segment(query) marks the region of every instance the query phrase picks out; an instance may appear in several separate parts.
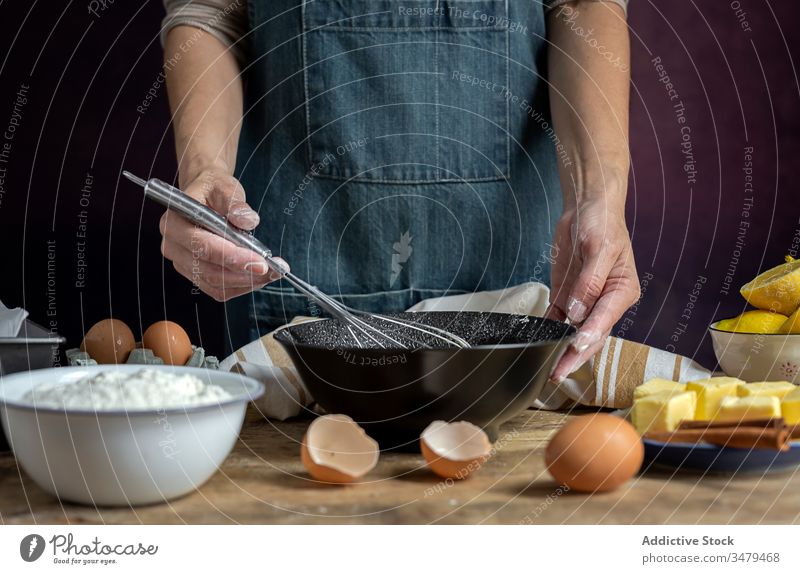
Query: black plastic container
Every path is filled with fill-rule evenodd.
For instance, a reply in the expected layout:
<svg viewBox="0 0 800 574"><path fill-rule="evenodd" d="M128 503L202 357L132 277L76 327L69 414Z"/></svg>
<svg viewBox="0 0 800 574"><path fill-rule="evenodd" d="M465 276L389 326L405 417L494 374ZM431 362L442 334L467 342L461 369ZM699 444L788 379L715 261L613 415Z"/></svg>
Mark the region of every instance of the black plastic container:
<svg viewBox="0 0 800 574"><path fill-rule="evenodd" d="M27 319L23 324L17 337L0 337L0 376L16 372L52 367L60 352L60 345L65 342L65 338L52 334L49 330ZM10 449L3 432L0 427L0 451L6 451Z"/></svg>
<svg viewBox="0 0 800 574"><path fill-rule="evenodd" d="M484 428L491 440L495 440L500 425L530 406L540 394L550 373L575 331L575 327L548 319L497 313L463 312L427 312L394 315L446 329L467 339L472 346L466 349L447 348L389 349L356 347L352 339L343 334L341 323L332 319L290 326L277 332L275 337L289 353L302 379L319 405L328 412L349 415L385 448L416 449L420 432L433 420L466 420Z"/></svg>

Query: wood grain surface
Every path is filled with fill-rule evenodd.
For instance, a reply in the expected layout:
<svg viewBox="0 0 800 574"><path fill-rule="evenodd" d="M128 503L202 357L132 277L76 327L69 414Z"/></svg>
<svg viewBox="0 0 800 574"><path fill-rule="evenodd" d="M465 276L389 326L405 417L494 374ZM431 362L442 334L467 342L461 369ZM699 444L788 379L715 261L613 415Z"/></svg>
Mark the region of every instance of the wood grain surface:
<svg viewBox="0 0 800 574"><path fill-rule="evenodd" d="M382 453L378 466L362 484L341 487L313 483L301 465L298 445L310 419L277 422L265 420L250 409L239 442L220 470L205 485L190 495L167 503L133 508L95 508L61 503L38 488L17 466L11 454L0 454L0 521L4 524L42 523L46 524L125 523L169 524L284 523L457 523L551 524L774 523L800 523L800 475L795 471L738 477L675 473L648 469L618 491L597 496L565 491L551 479L544 466L543 453L549 437L570 417L592 411L564 413L528 410L502 427L495 455L481 470L463 482L442 481L425 468L420 454Z"/></svg>

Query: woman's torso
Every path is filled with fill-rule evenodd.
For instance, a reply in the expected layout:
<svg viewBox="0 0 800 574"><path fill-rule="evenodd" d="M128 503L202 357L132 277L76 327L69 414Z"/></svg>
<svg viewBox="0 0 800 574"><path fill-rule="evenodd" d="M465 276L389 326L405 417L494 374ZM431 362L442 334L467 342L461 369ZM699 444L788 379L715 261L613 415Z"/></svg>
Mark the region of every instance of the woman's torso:
<svg viewBox="0 0 800 574"><path fill-rule="evenodd" d="M251 60L245 71L245 111L236 172L263 221L256 233L302 277L357 308L369 311L398 311L430 296L501 288L531 280L549 282L550 238L561 208L555 136L549 119L545 73L544 17L539 3L502 0L415 1L351 0L344 2L281 0L249 1ZM237 301L240 315L251 323L251 338L299 314L314 315L318 310L288 286L274 284Z"/></svg>

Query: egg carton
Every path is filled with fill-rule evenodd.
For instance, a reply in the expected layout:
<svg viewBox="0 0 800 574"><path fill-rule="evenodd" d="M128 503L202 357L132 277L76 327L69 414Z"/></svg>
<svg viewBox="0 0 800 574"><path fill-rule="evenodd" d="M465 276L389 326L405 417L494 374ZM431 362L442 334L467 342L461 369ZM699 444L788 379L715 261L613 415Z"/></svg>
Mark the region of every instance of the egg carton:
<svg viewBox="0 0 800 574"><path fill-rule="evenodd" d="M192 355L184 366L214 369L219 369L219 360L214 356L207 356L203 348L192 345ZM152 350L138 346L132 350L126 362L127 364L160 365L164 364L163 360L155 355ZM70 366L81 366L98 365L97 361L91 358L88 353L77 348L67 349L65 353Z"/></svg>

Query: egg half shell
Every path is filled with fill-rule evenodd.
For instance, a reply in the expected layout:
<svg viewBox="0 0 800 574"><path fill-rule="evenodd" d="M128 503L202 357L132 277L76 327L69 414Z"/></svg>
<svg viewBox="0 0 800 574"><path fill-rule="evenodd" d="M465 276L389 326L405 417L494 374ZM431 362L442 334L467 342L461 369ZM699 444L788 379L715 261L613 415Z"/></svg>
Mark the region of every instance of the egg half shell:
<svg viewBox="0 0 800 574"><path fill-rule="evenodd" d="M349 416L338 414L329 414L316 418L308 428L301 445L301 459L304 466L312 477L321 482L342 484L354 482L368 473L377 465L379 454L379 445Z"/></svg>
<svg viewBox="0 0 800 574"><path fill-rule="evenodd" d="M581 492L601 492L614 490L632 478L639 470L643 462L644 448L639 435L631 424L619 417L608 414L594 414L581 416L568 422L553 436L545 451L545 460L548 470L555 480L573 490Z"/></svg>
<svg viewBox="0 0 800 574"><path fill-rule="evenodd" d="M118 364L123 363L127 360L130 353L135 347L135 340L131 329L123 322L117 319L105 319L94 324L85 335L80 345L80 350L88 353L90 357L100 364Z"/></svg>
<svg viewBox="0 0 800 574"><path fill-rule="evenodd" d="M420 444L423 456L432 471L443 478L463 479L479 469L492 453L492 446L486 433L479 427L466 421L450 423L443 421L434 421L421 433Z"/></svg>
<svg viewBox="0 0 800 574"><path fill-rule="evenodd" d="M145 332L142 341L143 347L152 350L154 355L162 359L165 364L176 365L185 365L192 355L191 342L188 335L180 325L171 321L160 321L152 324Z"/></svg>

